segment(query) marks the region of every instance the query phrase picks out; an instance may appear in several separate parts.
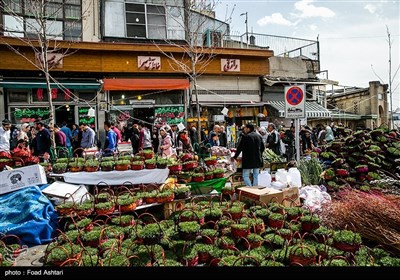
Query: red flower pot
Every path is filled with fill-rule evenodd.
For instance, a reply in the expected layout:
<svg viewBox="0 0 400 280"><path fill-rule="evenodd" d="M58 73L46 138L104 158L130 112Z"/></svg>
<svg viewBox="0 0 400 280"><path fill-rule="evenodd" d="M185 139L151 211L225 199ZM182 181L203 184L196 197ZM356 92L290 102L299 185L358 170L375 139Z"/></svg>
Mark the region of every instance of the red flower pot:
<svg viewBox="0 0 400 280"><path fill-rule="evenodd" d="M211 254L207 252L203 253L204 252L198 252L198 262L201 263L209 263L211 259Z"/></svg>
<svg viewBox="0 0 400 280"><path fill-rule="evenodd" d="M218 178L223 178L224 177L224 173L214 173L213 176L215 179Z"/></svg>
<svg viewBox="0 0 400 280"><path fill-rule="evenodd" d="M156 168L156 164L155 163L153 164L145 164L147 170L148 169L155 169Z"/></svg>
<svg viewBox="0 0 400 280"><path fill-rule="evenodd" d="M301 223L301 227L303 231L310 232L315 229L319 228L319 223L302 222Z"/></svg>
<svg viewBox="0 0 400 280"><path fill-rule="evenodd" d="M291 264L295 264L305 266L313 264L316 262L316 258L314 257L308 258L301 256L294 255L290 255L289 259Z"/></svg>
<svg viewBox="0 0 400 280"><path fill-rule="evenodd" d="M139 165L133 165L132 163L131 168L131 170L140 170L144 169L144 165L143 164Z"/></svg>
<svg viewBox="0 0 400 280"><path fill-rule="evenodd" d="M284 224L284 221L282 220L268 220L268 223L269 227L279 229L283 228Z"/></svg>
<svg viewBox="0 0 400 280"><path fill-rule="evenodd" d="M205 175L205 180L212 180L214 175L212 174L209 174Z"/></svg>
<svg viewBox="0 0 400 280"><path fill-rule="evenodd" d="M204 174L203 176L192 176L192 182L203 182L205 177L204 178Z"/></svg>
<svg viewBox="0 0 400 280"><path fill-rule="evenodd" d="M231 228L231 233L232 237L236 238L240 238L247 237L250 233L250 229L239 229L232 227Z"/></svg>
<svg viewBox="0 0 400 280"><path fill-rule="evenodd" d="M355 253L360 248L360 244L349 244L341 242L335 242L334 240L333 244L333 248L334 247L338 249L346 252L350 252Z"/></svg>

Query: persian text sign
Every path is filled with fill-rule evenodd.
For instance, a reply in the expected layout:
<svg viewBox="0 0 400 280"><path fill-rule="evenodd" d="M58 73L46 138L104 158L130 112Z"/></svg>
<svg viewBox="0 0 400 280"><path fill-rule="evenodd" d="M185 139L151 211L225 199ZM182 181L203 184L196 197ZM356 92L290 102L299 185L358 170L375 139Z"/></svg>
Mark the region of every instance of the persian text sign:
<svg viewBox="0 0 400 280"><path fill-rule="evenodd" d="M161 58L158 56L138 56L138 69L141 70L160 70L161 68Z"/></svg>
<svg viewBox="0 0 400 280"><path fill-rule="evenodd" d="M165 107L156 107L155 110L155 114L156 122L160 124L176 124L183 123L184 121L185 114L184 113L184 107L182 106L167 106Z"/></svg>
<svg viewBox="0 0 400 280"><path fill-rule="evenodd" d="M221 59L221 71L226 72L240 72L240 59Z"/></svg>
<svg viewBox="0 0 400 280"><path fill-rule="evenodd" d="M295 119L296 118L305 118L305 101L306 95L304 83L303 85L291 86L285 86L284 90L285 92L285 118Z"/></svg>
<svg viewBox="0 0 400 280"><path fill-rule="evenodd" d="M63 68L63 59L64 55L60 53L54 53L48 52L47 55L47 60L48 66L50 69L53 68ZM41 53L36 53L35 58L35 64L40 67L44 67L44 59Z"/></svg>

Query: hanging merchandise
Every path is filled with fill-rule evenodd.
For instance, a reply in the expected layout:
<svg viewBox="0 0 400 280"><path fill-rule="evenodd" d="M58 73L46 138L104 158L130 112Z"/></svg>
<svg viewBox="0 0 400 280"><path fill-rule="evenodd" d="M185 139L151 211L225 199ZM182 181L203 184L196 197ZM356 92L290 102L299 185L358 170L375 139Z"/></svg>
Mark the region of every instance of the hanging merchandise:
<svg viewBox="0 0 400 280"><path fill-rule="evenodd" d="M221 111L222 114L226 116L228 114L229 110L229 109L224 106L224 107Z"/></svg>
<svg viewBox="0 0 400 280"><path fill-rule="evenodd" d="M52 89L51 90L51 95L52 99L57 99L57 97L58 89L56 88Z"/></svg>
<svg viewBox="0 0 400 280"><path fill-rule="evenodd" d="M43 90L42 88L38 88L36 92L37 97L38 101L42 101L44 98L43 94Z"/></svg>
<svg viewBox="0 0 400 280"><path fill-rule="evenodd" d="M87 116L90 117L95 117L95 109L91 108L88 110L88 112Z"/></svg>

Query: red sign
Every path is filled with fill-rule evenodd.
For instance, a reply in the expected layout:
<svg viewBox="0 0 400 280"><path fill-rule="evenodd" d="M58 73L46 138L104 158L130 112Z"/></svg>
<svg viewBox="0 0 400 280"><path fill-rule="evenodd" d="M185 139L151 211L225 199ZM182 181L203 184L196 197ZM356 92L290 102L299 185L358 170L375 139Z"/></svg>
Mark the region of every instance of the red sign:
<svg viewBox="0 0 400 280"><path fill-rule="evenodd" d="M294 106L299 104L303 101L304 95L304 94L302 89L296 86L294 86L290 88L289 89L286 93L286 99L289 104Z"/></svg>

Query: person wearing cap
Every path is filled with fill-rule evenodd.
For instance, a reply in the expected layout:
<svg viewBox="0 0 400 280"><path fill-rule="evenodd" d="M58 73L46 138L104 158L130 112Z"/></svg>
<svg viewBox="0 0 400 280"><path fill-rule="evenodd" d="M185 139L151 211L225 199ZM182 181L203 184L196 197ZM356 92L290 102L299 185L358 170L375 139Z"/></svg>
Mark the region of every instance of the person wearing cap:
<svg viewBox="0 0 400 280"><path fill-rule="evenodd" d="M11 130L10 132L11 127L11 123L8 119L4 119L2 122L2 126L0 128L0 152L4 152L10 154L10 148Z"/></svg>
<svg viewBox="0 0 400 280"><path fill-rule="evenodd" d="M263 165L263 160L262 155L264 151L265 147L262 140L261 136L255 132L253 124L249 123L245 125L243 131L244 133L233 158L235 161L242 152L242 167L243 179L246 186L258 186L258 177L260 169ZM253 174L253 182L251 182L250 177L250 172L254 173Z"/></svg>

